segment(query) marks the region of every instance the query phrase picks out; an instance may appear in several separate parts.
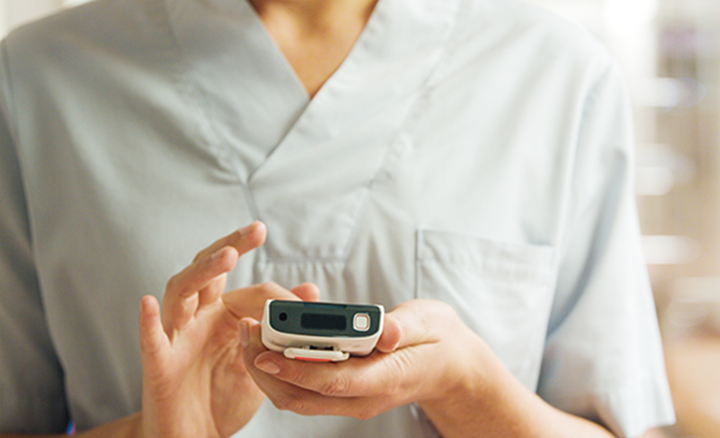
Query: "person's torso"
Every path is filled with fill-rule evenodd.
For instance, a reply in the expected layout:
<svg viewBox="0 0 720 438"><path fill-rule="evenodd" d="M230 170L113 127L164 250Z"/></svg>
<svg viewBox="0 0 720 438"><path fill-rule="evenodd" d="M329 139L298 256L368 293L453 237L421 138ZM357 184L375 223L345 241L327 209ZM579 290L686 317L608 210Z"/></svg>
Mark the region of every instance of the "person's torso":
<svg viewBox="0 0 720 438"><path fill-rule="evenodd" d="M589 41L564 42L574 31L539 12L499 1L381 0L357 46L311 102L247 4L233 0L102 0L45 21L46 31L33 28L13 34L7 43L21 162L31 218L34 247L51 333L65 370L72 414L81 430L140 409L141 373L136 325L140 297L149 293L161 296L167 279L191 261L195 253L216 239L258 218L268 225L268 243L242 259L228 281L231 288L272 280L288 288L306 281L316 282L326 300L378 303L390 308L409 299L426 298L447 301L527 387L536 388L557 269L554 249L562 235L569 193L574 145L588 89L608 62ZM302 436L434 436L431 425L413 405L362 422L343 418L303 418L265 406L239 437Z"/></svg>

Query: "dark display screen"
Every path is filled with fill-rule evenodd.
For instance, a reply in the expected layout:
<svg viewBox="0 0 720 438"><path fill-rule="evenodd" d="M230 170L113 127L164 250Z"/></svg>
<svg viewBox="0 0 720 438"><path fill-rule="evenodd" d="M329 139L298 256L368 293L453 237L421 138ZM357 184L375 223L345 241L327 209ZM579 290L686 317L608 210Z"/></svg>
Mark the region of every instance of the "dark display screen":
<svg viewBox="0 0 720 438"><path fill-rule="evenodd" d="M345 316L339 315L318 314L312 313L303 313L301 317L301 327L307 329L330 330L345 330L347 324Z"/></svg>

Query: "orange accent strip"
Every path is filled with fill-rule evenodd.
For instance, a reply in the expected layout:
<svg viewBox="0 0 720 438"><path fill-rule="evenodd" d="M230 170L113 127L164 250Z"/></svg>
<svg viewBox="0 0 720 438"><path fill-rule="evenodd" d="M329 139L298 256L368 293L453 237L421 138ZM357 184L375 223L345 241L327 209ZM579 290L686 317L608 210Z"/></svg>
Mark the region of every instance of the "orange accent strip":
<svg viewBox="0 0 720 438"><path fill-rule="evenodd" d="M299 357L296 356L295 359L298 360L306 361L311 362L332 362L332 359L313 358Z"/></svg>

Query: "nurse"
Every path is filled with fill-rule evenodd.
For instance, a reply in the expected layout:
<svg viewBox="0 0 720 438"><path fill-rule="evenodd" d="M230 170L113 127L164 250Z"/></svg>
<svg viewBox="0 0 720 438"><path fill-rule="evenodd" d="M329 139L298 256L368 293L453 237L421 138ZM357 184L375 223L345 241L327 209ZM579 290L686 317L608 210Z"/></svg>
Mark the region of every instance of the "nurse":
<svg viewBox="0 0 720 438"><path fill-rule="evenodd" d="M213 437L636 437L673 419L651 293L644 268L632 190L632 139L627 102L618 71L604 49L582 30L532 6L501 0L98 0L12 32L0 48L0 434L61 434L71 419L83 437ZM312 364L289 360L261 346L257 321L267 298L371 302L390 308L376 354L336 364Z"/></svg>

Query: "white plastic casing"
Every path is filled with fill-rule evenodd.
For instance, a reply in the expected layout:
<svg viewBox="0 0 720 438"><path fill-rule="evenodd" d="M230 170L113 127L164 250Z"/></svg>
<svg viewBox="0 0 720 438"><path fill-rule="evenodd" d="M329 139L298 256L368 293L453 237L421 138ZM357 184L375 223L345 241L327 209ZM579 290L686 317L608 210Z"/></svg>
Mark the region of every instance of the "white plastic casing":
<svg viewBox="0 0 720 438"><path fill-rule="evenodd" d="M269 321L270 303L274 300L266 300L261 326L261 341L270 350L283 353L287 358L321 362L335 362L345 360L351 356L366 356L372 352L383 330L384 316L384 309L382 305L377 305L380 311L379 328L374 334L364 337L317 336L286 333L273 328Z"/></svg>

